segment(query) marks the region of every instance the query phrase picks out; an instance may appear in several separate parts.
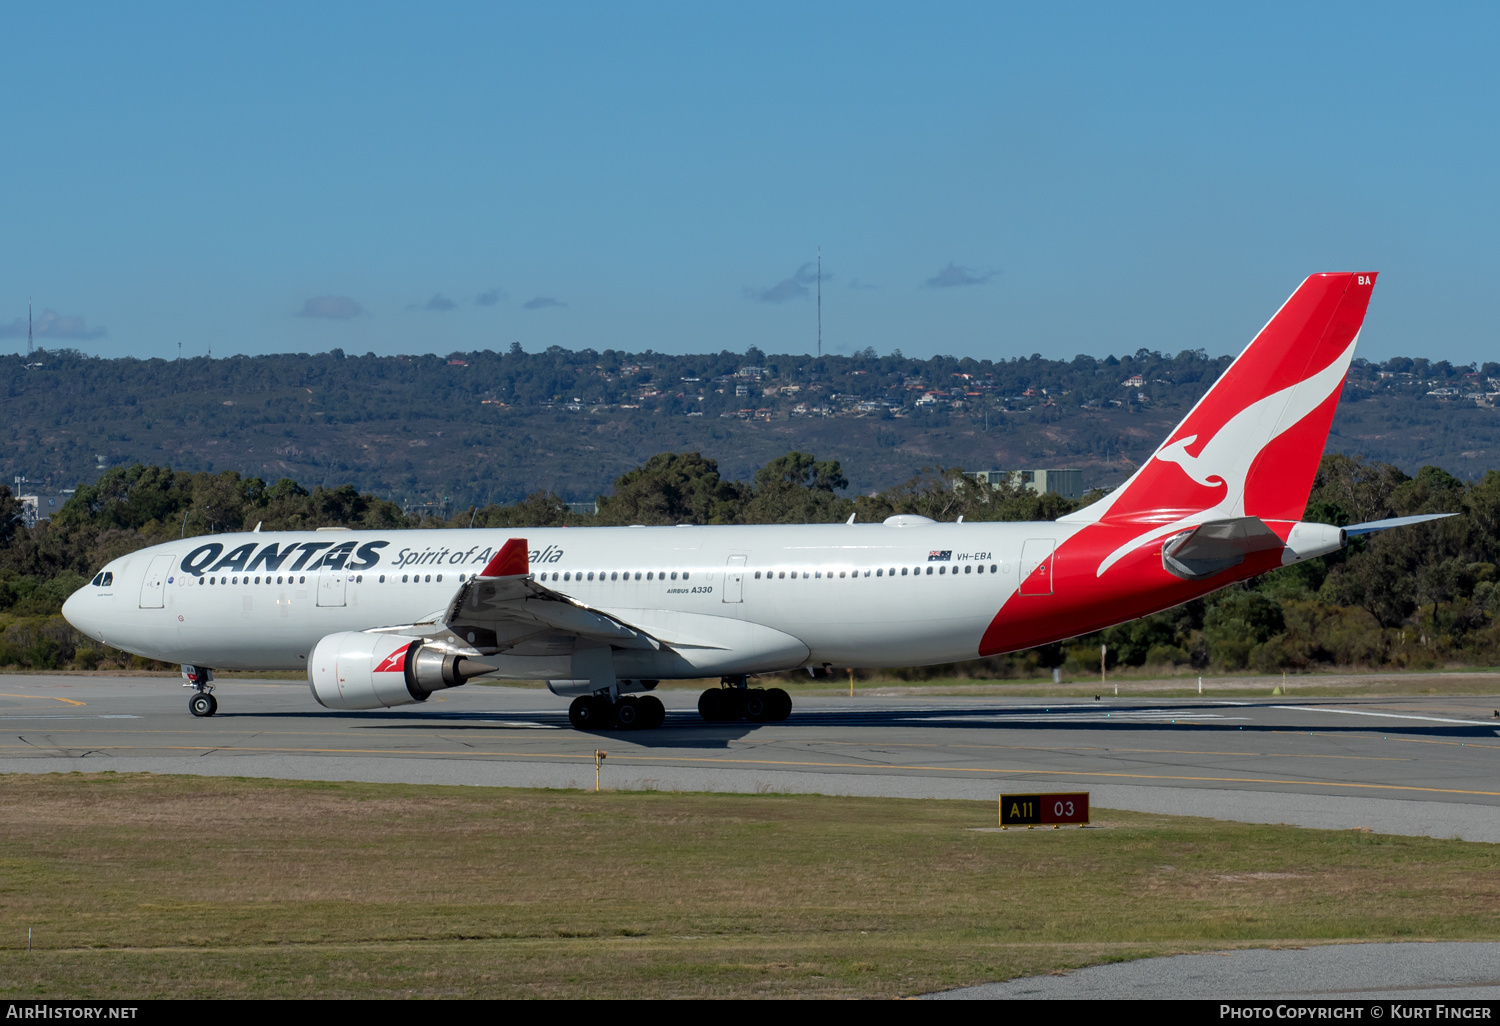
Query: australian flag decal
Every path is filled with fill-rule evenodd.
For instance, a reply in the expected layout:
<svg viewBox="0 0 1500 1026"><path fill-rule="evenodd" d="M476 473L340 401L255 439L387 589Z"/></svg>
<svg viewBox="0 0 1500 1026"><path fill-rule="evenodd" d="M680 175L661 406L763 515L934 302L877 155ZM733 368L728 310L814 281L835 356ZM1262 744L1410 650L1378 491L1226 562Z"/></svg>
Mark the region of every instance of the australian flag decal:
<svg viewBox="0 0 1500 1026"><path fill-rule="evenodd" d="M934 550L929 552L928 562L946 562L951 560L952 550Z"/></svg>

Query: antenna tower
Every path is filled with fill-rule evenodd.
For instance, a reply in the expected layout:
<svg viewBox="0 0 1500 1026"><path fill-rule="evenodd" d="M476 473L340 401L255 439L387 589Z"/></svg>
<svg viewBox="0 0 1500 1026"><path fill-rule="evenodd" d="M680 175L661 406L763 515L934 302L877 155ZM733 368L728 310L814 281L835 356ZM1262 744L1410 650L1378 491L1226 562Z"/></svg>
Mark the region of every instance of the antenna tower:
<svg viewBox="0 0 1500 1026"><path fill-rule="evenodd" d="M817 251L817 353L819 358L821 358L821 248L819 244Z"/></svg>
<svg viewBox="0 0 1500 1026"><path fill-rule="evenodd" d="M32 299L28 296L28 337L27 360L30 361L33 353L32 314Z"/></svg>

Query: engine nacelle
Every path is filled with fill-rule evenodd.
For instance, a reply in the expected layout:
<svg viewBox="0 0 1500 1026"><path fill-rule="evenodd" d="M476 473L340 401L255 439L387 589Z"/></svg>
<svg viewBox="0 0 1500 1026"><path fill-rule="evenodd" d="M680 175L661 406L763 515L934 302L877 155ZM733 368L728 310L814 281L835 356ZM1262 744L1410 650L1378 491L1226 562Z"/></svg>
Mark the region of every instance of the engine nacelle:
<svg viewBox="0 0 1500 1026"><path fill-rule="evenodd" d="M309 682L314 699L328 709L361 710L384 708L426 701L432 692L465 684L469 678L494 670L493 666L424 646L423 640L397 635L340 632L321 639L309 658Z"/></svg>
<svg viewBox="0 0 1500 1026"><path fill-rule="evenodd" d="M1347 538L1343 529L1332 525L1306 522L1300 522L1291 527L1282 555L1283 566L1339 550L1347 544Z"/></svg>

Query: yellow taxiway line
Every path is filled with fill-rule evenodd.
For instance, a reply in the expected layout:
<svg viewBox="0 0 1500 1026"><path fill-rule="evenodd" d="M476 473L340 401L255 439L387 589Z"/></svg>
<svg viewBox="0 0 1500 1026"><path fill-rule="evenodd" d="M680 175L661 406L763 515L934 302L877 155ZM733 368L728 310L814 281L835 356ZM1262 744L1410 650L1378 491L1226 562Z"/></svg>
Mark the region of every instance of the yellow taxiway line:
<svg viewBox="0 0 1500 1026"><path fill-rule="evenodd" d="M54 700L76 706L84 706L87 702L54 696L21 695L13 694L0 694L0 697L25 698L29 699Z"/></svg>

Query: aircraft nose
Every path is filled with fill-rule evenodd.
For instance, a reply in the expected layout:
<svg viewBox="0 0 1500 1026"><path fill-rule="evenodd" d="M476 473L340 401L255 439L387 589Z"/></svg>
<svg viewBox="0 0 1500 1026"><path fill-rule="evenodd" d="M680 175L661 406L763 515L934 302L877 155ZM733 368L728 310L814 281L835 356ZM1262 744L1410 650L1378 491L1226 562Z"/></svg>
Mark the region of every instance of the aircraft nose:
<svg viewBox="0 0 1500 1026"><path fill-rule="evenodd" d="M93 618L88 615L88 604L85 600L88 596L89 587L87 585L65 600L62 607L62 613L64 617L70 624L81 632L93 638L98 638L98 631Z"/></svg>

